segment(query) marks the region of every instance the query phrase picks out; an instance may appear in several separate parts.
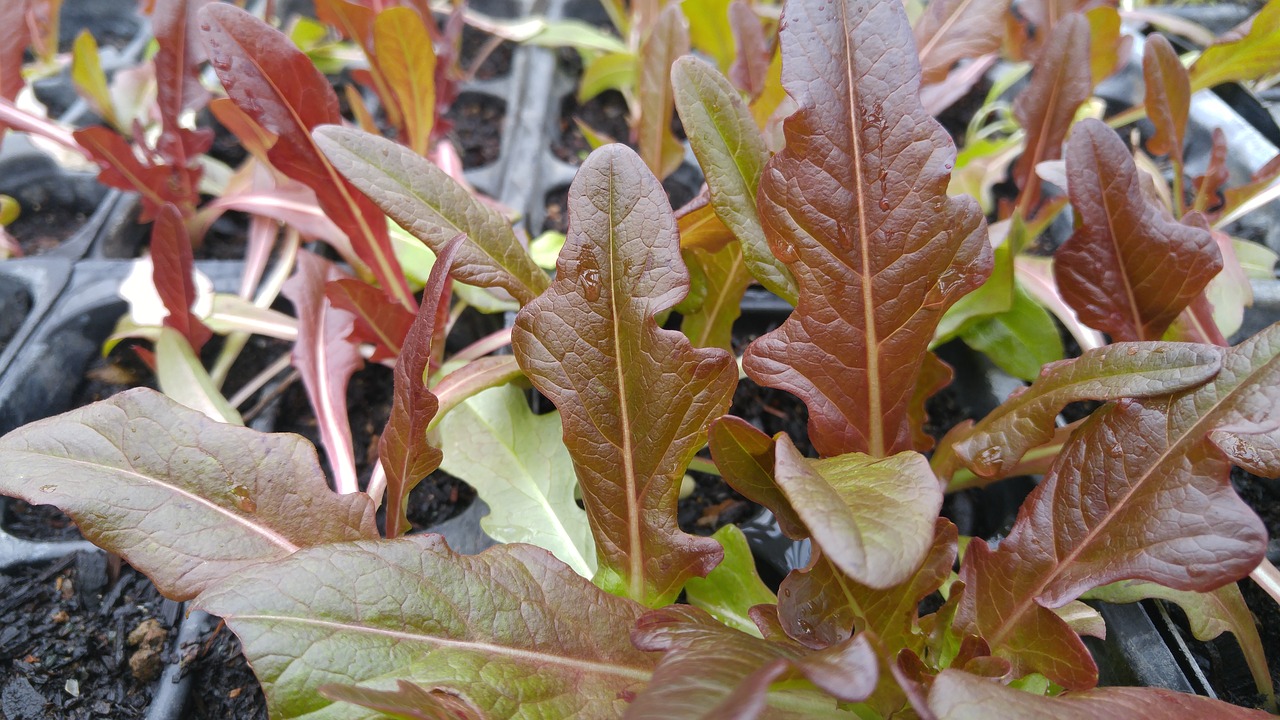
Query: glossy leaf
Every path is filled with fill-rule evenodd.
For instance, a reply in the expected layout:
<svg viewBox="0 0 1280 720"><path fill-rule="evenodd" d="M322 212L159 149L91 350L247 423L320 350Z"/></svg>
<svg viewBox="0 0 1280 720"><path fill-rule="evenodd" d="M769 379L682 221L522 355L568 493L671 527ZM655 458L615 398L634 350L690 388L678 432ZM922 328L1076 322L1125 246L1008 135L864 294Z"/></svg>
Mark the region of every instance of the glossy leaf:
<svg viewBox="0 0 1280 720"><path fill-rule="evenodd" d="M441 448L444 452L443 470L471 485L491 510L480 522L486 533L500 543L528 543L548 550L582 576L590 579L595 574L595 547L586 514L575 502L576 479L571 458L563 443L559 413L533 414L522 392L510 384L481 392L449 412L438 425Z"/></svg>
<svg viewBox="0 0 1280 720"><path fill-rule="evenodd" d="M774 479L809 532L813 542L835 566L855 580L881 590L898 584L910 577L923 560L932 542L932 529L942 503L942 490L925 457L912 451L881 459L854 453L812 462L800 455L786 435L779 435L776 442Z"/></svg>
<svg viewBox="0 0 1280 720"><path fill-rule="evenodd" d="M1156 131L1146 144L1149 150L1158 155L1169 155L1180 168L1182 161L1183 149L1189 112L1191 91L1187 73L1174 49L1162 35L1155 32L1146 38L1143 55L1143 72L1145 91L1144 107Z"/></svg>
<svg viewBox="0 0 1280 720"><path fill-rule="evenodd" d="M391 244L381 212L342 177L312 140L311 131L321 125L342 123L336 95L326 78L288 38L248 13L225 3L212 3L199 11L200 25L212 65L232 100L259 125L279 137L268 153L272 165L286 175L312 188L326 214L348 237L359 260L369 266L387 294L410 310L417 309L391 248Z"/></svg>
<svg viewBox="0 0 1280 720"><path fill-rule="evenodd" d="M1218 718L1222 720L1263 720L1272 716L1260 711L1247 709L1216 700L1158 688L1111 687L1053 697L1045 697L1003 685L998 682L958 670L945 670L935 680L928 694L928 705L940 720L1020 720L1033 717L1050 717L1060 720L1094 720L1105 717L1140 717L1149 720L1179 720L1183 718Z"/></svg>
<svg viewBox="0 0 1280 720"><path fill-rule="evenodd" d="M688 290L688 275L679 256L679 240L664 190L635 153L620 145L610 145L593 152L579 170L569 193L569 231L552 288L519 312L512 333L515 356L535 386L558 406L596 542L601 586L654 606L672 601L688 578L705 575L719 559L721 549L713 540L685 535L676 526L677 492L686 467L705 440L709 421L727 410L737 379L732 355L720 349L693 348L682 334L658 328L653 317L675 306Z"/></svg>
<svg viewBox="0 0 1280 720"><path fill-rule="evenodd" d="M1247 23L1242 33L1233 32L1206 48L1189 69L1191 87L1193 91L1211 87L1225 82L1253 80L1276 73L1280 68L1280 4L1267 2Z"/></svg>
<svg viewBox="0 0 1280 720"><path fill-rule="evenodd" d="M922 69L922 83L935 83L944 80L955 63L997 51L1000 47L1004 34L1004 16L1009 10L1009 0L945 0L928 3L913 28L913 32Z"/></svg>
<svg viewBox="0 0 1280 720"><path fill-rule="evenodd" d="M374 20L372 38L376 64L380 70L403 118L406 145L419 155L426 155L435 120L436 102L435 83L436 59L432 39L417 11L407 7L390 7L378 13Z"/></svg>
<svg viewBox="0 0 1280 720"><path fill-rule="evenodd" d="M168 313L164 320L164 325L174 329L183 336L197 353L211 337L212 333L191 309L196 299L193 255L189 236L179 210L173 204L167 204L160 209L152 228L150 247L153 266L154 285Z"/></svg>
<svg viewBox="0 0 1280 720"><path fill-rule="evenodd" d="M257 563L284 558L302 547L376 537L373 509L366 496L339 497L327 489L313 448L298 436L265 434L216 422L149 389L134 389L82 408L25 426L0 438L0 461L8 470L0 476L0 492L38 504L53 504L71 516L87 539L121 556L151 578L166 596L185 600Z"/></svg>
<svg viewBox="0 0 1280 720"><path fill-rule="evenodd" d="M345 277L334 264L307 251L298 252L295 273L283 286L282 293L293 305L298 321L298 337L292 352L294 367L298 369L318 423L321 440L334 475L335 490L343 494L359 491L354 452L347 410L346 389L351 376L364 365L359 349L349 338L354 324L354 316L331 305L325 297L325 288L328 283Z"/></svg>
<svg viewBox="0 0 1280 720"><path fill-rule="evenodd" d="M769 153L749 111L732 85L712 67L693 57L679 59L673 66L671 76L676 105L691 146L705 175L711 204L718 216L740 241L742 254L749 270L763 285L793 305L797 299L795 281L788 269L772 254L761 226L756 203L756 197L762 170L769 159Z"/></svg>
<svg viewBox="0 0 1280 720"><path fill-rule="evenodd" d="M547 288L548 279L516 237L507 220L493 208L482 203L437 166L400 145L356 130L338 127L325 127L315 132L317 142L337 168L361 190L374 200L389 216L437 253L447 241L461 232L467 236L459 250L452 273L455 280L480 287L504 289L522 303L526 303Z"/></svg>
<svg viewBox="0 0 1280 720"><path fill-rule="evenodd" d="M1087 325L1109 334L1115 340L1156 340L1222 268L1222 260L1209 231L1174 222L1164 210L1141 192L1137 169L1123 141L1101 121L1085 120L1074 128L1069 145L1067 165L1070 199L1083 224L1055 254L1054 272L1063 297Z"/></svg>
<svg viewBox="0 0 1280 720"><path fill-rule="evenodd" d="M1026 133L1023 152L1013 167L1012 174L1023 195L1019 202L1027 219L1039 204L1040 180L1034 169L1040 162L1062 158L1062 145L1073 122L1078 109L1090 96L1093 88L1089 51L1089 25L1083 16L1072 14L1055 24L1042 53L1034 68L1030 83L1019 94L1014 104L1014 116Z"/></svg>
<svg viewBox="0 0 1280 720"><path fill-rule="evenodd" d="M1203 642L1209 642L1227 631L1234 635L1245 657L1260 694L1274 700L1274 690L1264 648L1256 622L1241 593L1238 583L1229 584L1210 592L1193 592L1173 590L1154 583L1126 581L1094 589L1087 594L1088 598L1113 603L1129 603L1156 598L1177 604L1185 614L1193 636Z"/></svg>
<svg viewBox="0 0 1280 720"><path fill-rule="evenodd" d="M325 284L325 296L333 306L354 315L355 321L352 340L370 343L375 347L371 360L379 362L397 357L415 316L403 307L389 300L384 293L368 283L352 278L344 278Z"/></svg>
<svg viewBox="0 0 1280 720"><path fill-rule="evenodd" d="M639 75L636 91L639 114L635 130L636 142L640 155L651 171L662 180L678 167L684 156L684 148L671 132L670 125L674 104L670 79L672 66L676 59L689 53L689 37L679 3L671 2L662 12L643 43L638 57Z"/></svg>
<svg viewBox="0 0 1280 720"><path fill-rule="evenodd" d="M801 540L809 535L807 529L774 479L775 455L775 440L742 419L734 416L724 416L713 421L709 433L709 446L717 466L723 477L736 491L772 512L786 536Z"/></svg>
<svg viewBox="0 0 1280 720"><path fill-rule="evenodd" d="M691 578L685 586L685 592L689 604L706 611L718 621L737 630L760 637L760 632L748 613L756 605L777 603L777 597L761 580L756 570L755 561L746 537L736 525L728 524L718 530L712 537L720 543L724 551L724 559L704 578Z"/></svg>
<svg viewBox="0 0 1280 720"><path fill-rule="evenodd" d="M1085 400L1106 401L1129 397L1153 397L1195 387L1213 378L1221 368L1221 352L1215 347L1186 343L1139 343L1123 342L1084 352L1080 357L1046 365L1033 385L1014 394L974 426L960 425L947 436L934 456L933 467L940 477L949 478L961 464L983 477L1003 476L1032 448L1047 442L1053 437L1055 417L1069 403Z"/></svg>
<svg viewBox="0 0 1280 720"><path fill-rule="evenodd" d="M1096 670L1077 637L1051 612L1098 585L1129 579L1147 580L1178 590L1209 591L1247 575L1265 555L1266 533L1259 518L1235 493L1227 479L1233 458L1250 453L1249 435L1270 431L1280 418L1276 410L1280 389L1280 324L1227 351L1217 377L1202 386L1150 400L1122 400L1094 413L1066 444L1044 480L1025 502L1012 531L992 553L983 542L970 544L961 573L967 587L957 620L983 637L995 652L1011 660L1020 671L1036 670L1069 689L1085 689L1096 683ZM1259 469L1280 476L1280 462Z"/></svg>
<svg viewBox="0 0 1280 720"><path fill-rule="evenodd" d="M836 712L835 699L794 682L786 683L793 689L769 692L771 682L785 678L791 680L806 679L821 690L849 703L864 699L875 686L878 668L875 654L866 637L853 638L827 650L811 652L793 644L759 639L720 625L698 609L674 606L651 612L640 619L632 638L639 648L665 653L648 687L627 710L626 720L654 720L678 717L742 719L764 717L781 719L845 716Z"/></svg>
<svg viewBox="0 0 1280 720"><path fill-rule="evenodd" d="M447 315L449 303L449 274L463 239L459 235L445 245L437 257L423 292L423 302L405 337L395 362L393 402L389 419L379 441L379 459L387 478L386 493L387 536L394 538L409 529L406 511L408 493L441 464L442 451L428 442L427 430L439 409L439 399L427 388L425 378L430 366L442 313Z"/></svg>
<svg viewBox="0 0 1280 720"><path fill-rule="evenodd" d="M913 448L909 406L933 330L945 309L986 279L992 262L984 219L972 198L947 198L946 187L955 147L943 129L923 110L918 100L919 69L902 5L890 0L792 0L784 10L781 34L784 85L801 108L785 121L786 148L767 163L757 195L762 224L774 253L787 264L800 286L798 307L780 328L754 341L744 354L744 369L756 383L793 392L809 406L809 438L823 457L857 451L882 458Z"/></svg>
<svg viewBox="0 0 1280 720"><path fill-rule="evenodd" d="M728 5L729 21L735 44L735 54L726 74L735 86L750 98L758 97L764 90L771 60L774 54L760 19L746 0L734 0Z"/></svg>
<svg viewBox="0 0 1280 720"><path fill-rule="evenodd" d="M644 610L638 603L606 595L541 549L523 545L498 546L474 557L454 554L437 534L382 541L335 544L303 551L286 560L249 569L199 597L201 608L222 617L243 643L245 653L265 691L272 717L369 718L371 714L351 705L335 705L316 693L319 685L337 683L374 688L391 688L393 679L458 694L491 718L569 717L617 717L649 679L656 657L633 648L628 631Z"/></svg>

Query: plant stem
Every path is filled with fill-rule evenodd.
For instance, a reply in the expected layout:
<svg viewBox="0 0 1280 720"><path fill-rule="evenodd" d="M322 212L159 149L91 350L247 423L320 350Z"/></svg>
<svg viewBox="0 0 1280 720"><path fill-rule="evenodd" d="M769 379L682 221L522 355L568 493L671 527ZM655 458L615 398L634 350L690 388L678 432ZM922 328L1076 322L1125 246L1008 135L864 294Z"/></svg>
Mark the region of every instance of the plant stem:
<svg viewBox="0 0 1280 720"><path fill-rule="evenodd" d="M1276 603L1280 606L1280 571L1268 560L1264 558L1258 567L1251 572L1250 576L1263 590L1267 592Z"/></svg>

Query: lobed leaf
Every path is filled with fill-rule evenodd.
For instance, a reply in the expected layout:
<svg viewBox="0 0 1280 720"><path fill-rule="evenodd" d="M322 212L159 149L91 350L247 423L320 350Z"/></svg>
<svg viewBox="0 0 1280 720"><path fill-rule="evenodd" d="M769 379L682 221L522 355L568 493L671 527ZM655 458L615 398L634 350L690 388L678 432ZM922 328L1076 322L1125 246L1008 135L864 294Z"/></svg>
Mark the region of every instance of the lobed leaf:
<svg viewBox="0 0 1280 720"><path fill-rule="evenodd" d="M387 536L393 538L408 530L409 524L406 512L407 498L411 490L442 463L442 451L428 442L427 430L439 411L439 399L427 388L425 377L430 368L433 349L438 340L437 331L444 313L446 320L449 304L449 274L464 238L457 236L444 246L436 258L423 292L423 300L395 360L393 404L388 421L379 441L379 459L386 476L386 518Z"/></svg>
<svg viewBox="0 0 1280 720"><path fill-rule="evenodd" d="M420 535L392 540L334 544L302 551L284 561L256 566L204 593L197 601L202 608L225 619L244 645L244 652L265 690L271 717L304 717L325 720L370 718L376 715L347 704L335 704L315 692L322 685L340 684L385 691L402 681L455 694L491 718L617 717L650 678L656 658L633 647L627 632L644 611L642 605L603 593L543 550L523 545L497 546L473 557L454 554L439 535Z"/></svg>
<svg viewBox="0 0 1280 720"><path fill-rule="evenodd" d="M334 264L308 251L300 251L297 257L295 273L282 287L282 294L293 304L298 323L298 335L292 351L293 363L299 372L318 423L321 440L334 475L335 490L344 494L358 491L353 445L347 410L346 391L350 377L365 364L358 348L350 339L355 317L331 305L325 297L326 284L345 277Z"/></svg>
<svg viewBox="0 0 1280 720"><path fill-rule="evenodd" d="M1051 717L1060 720L1095 720L1101 717L1140 717L1149 720L1173 720L1196 717L1211 717L1223 720L1261 720L1272 716L1263 712L1244 708L1221 701L1158 688L1108 687L1081 693L1070 693L1055 697L1045 697L1003 685L998 682L958 670L945 670L937 678L928 692L928 707L941 720L1020 720L1031 717Z"/></svg>
<svg viewBox="0 0 1280 720"><path fill-rule="evenodd" d="M1093 86L1090 61L1089 24L1082 15L1072 14L1055 23L1033 72L1030 82L1019 94L1014 103L1014 117L1026 133L1023 152L1012 168L1012 174L1022 194L1019 203L1024 210L1024 218L1029 219L1039 202L1041 181L1034 169L1040 162L1062 158L1062 143L1072 127L1078 108L1090 97Z"/></svg>
<svg viewBox="0 0 1280 720"><path fill-rule="evenodd" d="M302 52L283 34L243 10L224 3L211 3L199 12L200 26L212 65L231 99L251 118L278 138L267 154L272 165L287 176L313 189L323 210L348 237L358 258L370 267L386 293L409 310L417 308L394 255L384 219L376 206L342 177L312 140L311 131L321 125L342 123L336 95L328 81Z"/></svg>
<svg viewBox="0 0 1280 720"><path fill-rule="evenodd" d="M732 85L711 66L693 57L676 60L671 72L675 103L691 145L706 178L710 203L716 214L741 242L741 253L750 272L767 288L794 305L797 298L794 278L784 265L771 253L760 222L756 199L761 173L769 157L769 153L749 111Z"/></svg>
<svg viewBox="0 0 1280 720"><path fill-rule="evenodd" d="M502 288L523 304L528 302L548 287L548 279L516 237L509 223L498 211L482 203L443 170L401 145L357 130L333 126L318 129L315 133L316 142L334 164L354 185L371 198L394 220L437 253L446 242L461 233L466 235L452 271L454 278L461 282L487 288Z"/></svg>
<svg viewBox="0 0 1280 720"><path fill-rule="evenodd" d="M1129 397L1149 397L1171 393L1200 385L1214 377L1221 368L1221 352L1216 347L1187 343L1143 343L1123 342L1084 352L1080 357L1046 365L1033 385L1014 394L973 427L959 426L944 439L931 464L939 476L948 479L961 464L980 476L990 478L1002 476L1015 466L1027 451L1050 440L1053 435L1055 418L1062 408L1071 403L1083 400L1106 401Z"/></svg>
<svg viewBox="0 0 1280 720"><path fill-rule="evenodd" d="M1055 254L1054 273L1063 297L1087 325L1109 334L1115 340L1156 340L1222 268L1222 258L1208 230L1178 223L1167 217L1163 208L1142 194L1137 168L1124 142L1100 120L1084 120L1075 127L1069 143L1067 169L1071 202L1083 223Z"/></svg>
<svg viewBox="0 0 1280 720"><path fill-rule="evenodd" d="M971 59L999 50L1004 37L1005 26L1004 19L1009 10L1011 0L942 0L928 3L913 27L913 35L918 48L923 83L935 83L945 80L952 67L960 60Z"/></svg>
<svg viewBox="0 0 1280 720"><path fill-rule="evenodd" d="M579 170L569 193L569 232L558 262L556 279L548 291L519 312L512 333L514 354L533 384L560 409L565 441L574 463L597 546L601 585L653 606L672 601L688 578L705 575L719 561L720 547L712 539L688 537L677 528L675 513L680 482L690 460L705 441L708 423L727 409L737 379L732 355L721 349L693 348L682 334L659 328L653 317L675 306L688 291L689 277L680 258L675 222L662 187L635 153L618 144L595 150Z"/></svg>
<svg viewBox="0 0 1280 720"><path fill-rule="evenodd" d="M102 125L76 130L73 134L74 139L100 167L99 181L111 187L138 192L142 202L142 208L138 217L139 222L150 222L165 204L172 203L181 207L189 202L182 189L170 183L170 169L162 165L155 165L138 159L128 141L123 137Z"/></svg>
<svg viewBox="0 0 1280 720"><path fill-rule="evenodd" d="M1008 658L1022 671L1037 670L1068 689L1086 689L1096 682L1096 668L1079 640L1052 611L1098 585L1129 579L1147 580L1178 590L1209 591L1247 575L1264 556L1267 536L1259 518L1235 493L1228 480L1236 440L1272 430L1280 419L1276 409L1280 388L1280 324L1225 352L1221 371L1207 384L1149 400L1122 400L1094 413L1066 444L1043 481L1023 505L1013 529L993 553L982 543L971 543L960 574L967 586L957 622L981 635L996 653ZM1280 476L1280 462L1262 469Z"/></svg>
<svg viewBox="0 0 1280 720"><path fill-rule="evenodd" d="M942 503L942 490L925 457L911 450L886 458L876 458L855 452L814 462L801 456L786 435L780 434L776 440L774 479L817 546L832 564L850 577L873 588L883 589L897 585L910 577L923 560L933 540L931 533Z"/></svg>
<svg viewBox="0 0 1280 720"><path fill-rule="evenodd" d="M674 106L672 87L670 82L672 66L676 59L689 53L689 35L679 3L671 2L658 16L654 25L643 42L638 56L639 76L636 91L638 107L638 119L635 130L637 148L646 165L659 179L664 179L680 165L685 151L669 127Z"/></svg>
<svg viewBox="0 0 1280 720"><path fill-rule="evenodd" d="M800 108L785 121L786 147L766 164L758 195L761 220L770 246L798 280L799 305L782 327L752 342L744 356L743 369L757 383L795 393L809 406L809 438L823 457L857 451L882 458L914 447L909 411L926 350L940 315L962 295L978 286L991 271L991 255L984 219L973 198L947 198L946 186L955 155L953 142L918 102L919 68L903 8L894 0L791 0L782 19L783 83Z"/></svg>
<svg viewBox="0 0 1280 720"><path fill-rule="evenodd" d="M260 563L283 558L305 547L377 537L373 508L366 495L338 496L328 490L313 447L295 435L265 434L214 421L149 389L134 389L68 413L26 425L0 438L0 492L38 504L53 504L71 516L87 539L122 557L153 580L166 597L185 600Z"/></svg>
<svg viewBox="0 0 1280 720"><path fill-rule="evenodd" d="M590 578L595 574L595 547L586 514L575 502L576 481L571 458L561 439L562 431L559 413L533 414L523 393L511 384L483 391L456 407L438 425L439 442L444 453L443 470L471 485L491 510L480 522L488 536L502 543L525 543L545 548L583 577Z"/></svg>
<svg viewBox="0 0 1280 720"><path fill-rule="evenodd" d="M1144 107L1155 129L1153 136L1148 140L1147 147L1156 155L1168 155L1181 167L1189 111L1191 90L1187 72L1173 47L1161 34L1153 33L1146 38L1143 55L1143 72L1145 92Z"/></svg>

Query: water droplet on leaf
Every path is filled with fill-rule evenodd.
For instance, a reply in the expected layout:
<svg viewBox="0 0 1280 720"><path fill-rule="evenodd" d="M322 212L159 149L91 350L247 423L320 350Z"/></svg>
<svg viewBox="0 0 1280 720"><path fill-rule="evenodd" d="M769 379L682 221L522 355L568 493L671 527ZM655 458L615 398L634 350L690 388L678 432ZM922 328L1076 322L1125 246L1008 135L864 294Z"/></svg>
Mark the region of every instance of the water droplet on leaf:
<svg viewBox="0 0 1280 720"><path fill-rule="evenodd" d="M881 210L888 211L890 208L890 202L886 197L882 197L879 202L879 206Z"/></svg>
<svg viewBox="0 0 1280 720"><path fill-rule="evenodd" d="M50 484L48 485L44 485L40 488L42 492L48 493L53 492L57 490L57 486Z"/></svg>
<svg viewBox="0 0 1280 720"><path fill-rule="evenodd" d="M232 488L231 492L234 497L234 505L240 510L246 512L255 512L257 507L255 502L252 498L249 489L242 485L237 485Z"/></svg>
<svg viewBox="0 0 1280 720"><path fill-rule="evenodd" d="M981 451L978 457L979 462L988 467L993 469L998 468L1003 464L1003 452L1001 448L996 446L991 446Z"/></svg>
<svg viewBox="0 0 1280 720"><path fill-rule="evenodd" d="M798 255L793 245L785 241L780 241L772 245L773 252L778 259L785 263L789 263L794 262L798 259Z"/></svg>

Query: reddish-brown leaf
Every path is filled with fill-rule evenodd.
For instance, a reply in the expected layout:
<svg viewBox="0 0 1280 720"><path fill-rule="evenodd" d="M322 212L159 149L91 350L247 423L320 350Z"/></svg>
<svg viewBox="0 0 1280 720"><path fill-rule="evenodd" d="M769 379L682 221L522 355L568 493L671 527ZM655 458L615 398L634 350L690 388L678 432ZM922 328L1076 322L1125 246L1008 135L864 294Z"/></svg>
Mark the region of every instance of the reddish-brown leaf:
<svg viewBox="0 0 1280 720"><path fill-rule="evenodd" d="M316 19L338 29L343 36L359 45L363 51L369 64L367 72L362 73L380 98L388 121L393 127L400 128L403 124L400 106L390 88L376 58L374 31L376 12L365 4L348 0L316 0Z"/></svg>
<svg viewBox="0 0 1280 720"><path fill-rule="evenodd" d="M351 313L356 318L352 338L357 341L374 345L373 363L396 358L400 353L402 345L415 317L402 306L390 301L384 293L366 282L352 278L345 278L327 283L324 293L333 306Z"/></svg>
<svg viewBox="0 0 1280 720"><path fill-rule="evenodd" d="M144 162L138 159L127 140L113 131L103 126L96 126L75 131L73 135L77 143L87 151L100 168L99 181L111 187L138 192L142 200L142 208L139 218L139 222L148 222L155 218L161 207L169 203L181 206L190 200L182 187L174 182L169 168Z"/></svg>
<svg viewBox="0 0 1280 720"><path fill-rule="evenodd" d="M679 3L672 2L662 12L642 45L639 57L639 78L637 88L639 118L636 129L636 144L643 159L652 172L663 179L678 167L684 155L683 147L673 134L670 127L674 106L674 100L671 80L671 68L676 59L689 53L689 35Z"/></svg>
<svg viewBox="0 0 1280 720"><path fill-rule="evenodd" d="M1039 60L1034 67L1030 82L1014 102L1014 115L1026 133L1023 153L1013 167L1012 174L1022 193L1019 203L1025 219L1029 219L1039 203L1040 179L1034 168L1039 162L1062 158L1062 145L1079 107L1089 98L1093 88L1089 50L1090 25L1083 16L1073 14L1056 23Z"/></svg>
<svg viewBox="0 0 1280 720"><path fill-rule="evenodd" d="M1055 254L1054 275L1065 300L1089 327L1108 333L1113 340L1156 340L1222 268L1222 258L1209 232L1172 221L1161 206L1148 199L1140 189L1138 169L1123 141L1101 121L1087 119L1075 126L1069 143L1067 169L1070 199L1083 224Z"/></svg>
<svg viewBox="0 0 1280 720"><path fill-rule="evenodd" d="M523 371L561 411L565 441L573 459L597 546L600 569L595 581L603 587L653 606L673 601L688 577L703 576L717 563L722 550L715 540L687 536L676 525L677 494L686 466L706 439L708 423L727 409L737 380L732 355L721 349L692 347L683 334L658 328L654 316L674 307L689 291L689 276L681 259L675 221L662 186L634 152L616 143L595 150L581 167L569 193L569 231L551 288L521 310L512 331L513 349Z"/></svg>
<svg viewBox="0 0 1280 720"><path fill-rule="evenodd" d="M881 457L912 449L911 406L927 348L941 314L991 273L992 257L983 216L973 198L949 198L945 192L956 150L946 132L925 112L918 99L919 67L904 11L896 0L793 0L785 7L782 23L783 83L800 108L785 121L786 148L769 161L760 183L758 203L765 234L776 256L788 265L799 286L799 305L780 329L758 339L745 351L744 368L755 382L797 394L810 408L810 439L824 457L855 451Z"/></svg>
<svg viewBox="0 0 1280 720"><path fill-rule="evenodd" d="M1119 580L1142 579L1180 590L1209 591L1247 575L1264 556L1267 540L1261 520L1235 493L1228 480L1233 457L1250 453L1249 437L1271 431L1280 420L1280 324L1225 352L1222 371L1206 385L1163 398L1118 401L1094 413L1069 441L1043 481L1023 505L1013 529L994 552L983 543L970 544L960 575L967 588L957 617L958 625L982 636L996 653L1011 660L1021 672L1038 671L1070 689L1086 689L1096 683L1096 669L1078 638L1052 610L1064 606L1091 588ZM1258 468L1280 476L1280 462Z"/></svg>
<svg viewBox="0 0 1280 720"><path fill-rule="evenodd" d="M173 328L183 335L197 354L213 334L190 309L196 298L196 290L193 277L194 263L190 239L180 211L173 204L167 204L160 209L152 228L150 248L153 265L154 286L168 312L164 322L165 326Z"/></svg>
<svg viewBox="0 0 1280 720"><path fill-rule="evenodd" d="M1221 128L1214 128L1211 137L1211 150L1205 173L1193 179L1193 184L1196 189L1196 195L1192 209L1202 212L1217 210L1220 192L1229 179L1229 171L1226 165L1226 158L1228 150L1225 134Z"/></svg>
<svg viewBox="0 0 1280 720"><path fill-rule="evenodd" d="M22 74L23 55L29 44L30 35L25 17L27 6L26 0L11 0L0 4L0 97L13 101L26 84ZM0 136L3 132L4 125L0 123Z"/></svg>
<svg viewBox="0 0 1280 720"><path fill-rule="evenodd" d="M1144 106L1156 132L1148 141L1148 147L1154 154L1171 156L1177 167L1181 167L1191 91L1188 75L1176 52L1162 35L1155 32L1146 38L1143 57L1143 72L1145 88Z"/></svg>
<svg viewBox="0 0 1280 720"><path fill-rule="evenodd" d="M347 411L346 388L351 375L364 364L359 349L350 339L354 318L350 313L333 307L325 297L326 284L346 276L332 263L306 250L298 253L295 274L284 284L282 292L293 304L298 321L298 337L293 349L293 363L299 372L318 423L321 440L334 475L335 489L344 494L358 491L353 445Z"/></svg>
<svg viewBox="0 0 1280 720"><path fill-rule="evenodd" d="M398 104L403 124L402 140L417 154L426 156L435 120L436 106L435 79L436 58L431 38L422 19L415 10L404 7L392 7L382 11L374 19L373 34L374 62L379 69L390 95L384 102Z"/></svg>
<svg viewBox="0 0 1280 720"><path fill-rule="evenodd" d="M709 446L717 466L726 482L747 498L769 509L774 515L784 533L795 540L808 537L809 532L773 478L775 462L775 440L740 418L733 416L723 416L712 423L709 434Z"/></svg>
<svg viewBox="0 0 1280 720"><path fill-rule="evenodd" d="M437 257L425 287L421 306L405 339L395 365L394 394L391 414L379 444L379 457L387 478L386 499L387 537L395 538L409 529L405 501L412 488L439 466L442 459L442 452L428 443L426 432L439 407L439 400L425 385L425 376L430 364L441 302L447 307L449 287L449 272L463 239L459 235L445 245Z"/></svg>
<svg viewBox="0 0 1280 720"><path fill-rule="evenodd" d="M248 13L229 4L213 3L199 11L200 24L213 66L232 100L264 129L279 136L268 155L274 168L312 188L326 214L346 233L359 260L369 266L387 294L412 312L417 307L394 255L383 213L341 176L315 144L310 131L320 125L342 123L336 95L328 81L287 37Z"/></svg>
<svg viewBox="0 0 1280 720"><path fill-rule="evenodd" d="M755 98L763 92L773 51L766 36L761 20L746 0L733 0L729 6L729 22L733 31L736 50L736 56L728 71L728 76L735 86L750 98Z"/></svg>
<svg viewBox="0 0 1280 720"><path fill-rule="evenodd" d="M922 83L935 83L944 80L955 63L963 59L971 59L999 50L1004 34L1003 18L1010 6L1010 0L936 0L927 4L923 13L916 22L913 30L922 69Z"/></svg>
<svg viewBox="0 0 1280 720"><path fill-rule="evenodd" d="M184 111L200 109L208 101L209 95L199 81L200 65L205 56L198 39L196 14L209 0L158 0L151 19L158 46L154 60L156 80L157 102L162 122L162 131L156 146L158 151L174 169L175 176L193 192L199 182L199 166L193 164L195 157L208 150L213 140L212 130L193 131L182 126L179 119Z"/></svg>

